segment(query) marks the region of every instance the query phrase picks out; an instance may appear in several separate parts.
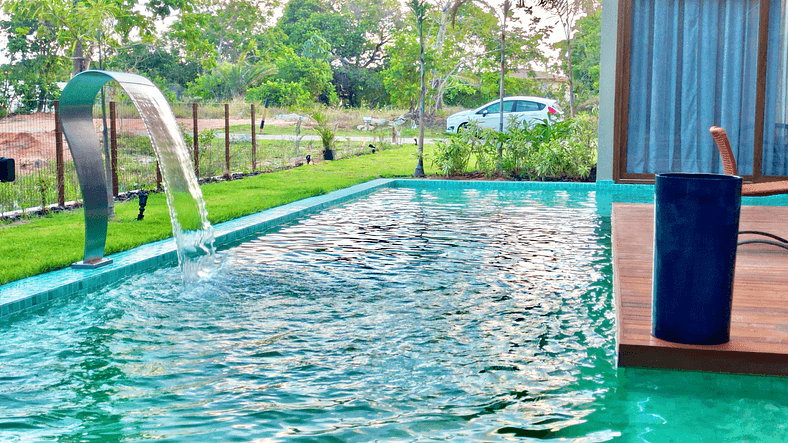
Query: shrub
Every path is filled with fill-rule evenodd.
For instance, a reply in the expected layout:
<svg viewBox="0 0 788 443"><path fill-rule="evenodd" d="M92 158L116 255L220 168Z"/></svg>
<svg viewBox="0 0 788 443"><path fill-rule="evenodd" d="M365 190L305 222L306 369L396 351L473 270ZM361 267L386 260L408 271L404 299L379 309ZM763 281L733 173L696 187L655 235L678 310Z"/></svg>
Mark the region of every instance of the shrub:
<svg viewBox="0 0 788 443"><path fill-rule="evenodd" d="M309 91L300 83L267 80L262 85L249 89L245 99L250 102L263 102L267 97L274 106L291 107L303 106L311 101L311 96Z"/></svg>
<svg viewBox="0 0 788 443"><path fill-rule="evenodd" d="M437 143L433 164L446 175L467 173L471 158L475 158L477 170L486 173L489 177L499 172L518 179L537 179L569 177L588 178L597 160L597 116L591 113L578 115L575 119L528 126L510 124L507 131L503 133L488 129L480 129L476 124L471 124L466 131L450 136L447 142ZM499 146L501 150L500 158L498 152Z"/></svg>

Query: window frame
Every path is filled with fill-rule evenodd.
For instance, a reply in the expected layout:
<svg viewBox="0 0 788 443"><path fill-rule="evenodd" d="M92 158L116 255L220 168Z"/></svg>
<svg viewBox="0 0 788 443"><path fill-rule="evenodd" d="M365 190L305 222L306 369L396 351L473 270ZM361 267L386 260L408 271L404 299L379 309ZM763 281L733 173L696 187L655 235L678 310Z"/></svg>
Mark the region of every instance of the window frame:
<svg viewBox="0 0 788 443"><path fill-rule="evenodd" d="M630 173L626 172L627 160L627 153L629 106L629 97L632 24L633 0L619 0L617 32L615 92L613 140L613 180L617 183L653 183L655 178L654 173ZM755 127L753 161L753 174L742 177L748 181L758 182L788 179L788 176L762 176L763 141L768 45L770 0L760 0L759 17L758 46L756 68L757 72L756 85L756 100L754 126Z"/></svg>

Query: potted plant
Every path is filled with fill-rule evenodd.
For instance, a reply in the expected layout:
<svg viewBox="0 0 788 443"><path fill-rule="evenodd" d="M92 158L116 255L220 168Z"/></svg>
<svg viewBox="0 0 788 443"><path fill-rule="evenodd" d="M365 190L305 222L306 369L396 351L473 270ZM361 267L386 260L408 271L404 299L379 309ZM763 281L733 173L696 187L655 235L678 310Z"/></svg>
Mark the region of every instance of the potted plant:
<svg viewBox="0 0 788 443"><path fill-rule="evenodd" d="M336 124L333 125L329 123L329 119L327 114L322 108L316 108L312 114L312 118L315 120L316 124L313 130L320 136L323 149L323 156L324 160L334 160L334 155L333 146L335 142L335 138L337 126Z"/></svg>

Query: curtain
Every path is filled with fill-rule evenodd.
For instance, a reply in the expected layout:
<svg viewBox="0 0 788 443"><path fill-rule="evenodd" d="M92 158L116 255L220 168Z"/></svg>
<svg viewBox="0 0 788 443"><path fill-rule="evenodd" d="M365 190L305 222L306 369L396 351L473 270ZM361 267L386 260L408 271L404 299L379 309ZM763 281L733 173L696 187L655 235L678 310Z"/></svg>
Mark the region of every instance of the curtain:
<svg viewBox="0 0 788 443"><path fill-rule="evenodd" d="M788 29L788 17L786 17L786 5L785 0L772 0L770 4L769 19L769 37L767 61L766 90L763 143L762 175L788 175L788 129L788 71L788 38L785 34Z"/></svg>
<svg viewBox="0 0 788 443"><path fill-rule="evenodd" d="M752 174L755 107L759 0L633 0L627 154L627 173L697 172L722 172L720 158L708 129L711 125L723 126L729 135L737 160L740 174Z"/></svg>

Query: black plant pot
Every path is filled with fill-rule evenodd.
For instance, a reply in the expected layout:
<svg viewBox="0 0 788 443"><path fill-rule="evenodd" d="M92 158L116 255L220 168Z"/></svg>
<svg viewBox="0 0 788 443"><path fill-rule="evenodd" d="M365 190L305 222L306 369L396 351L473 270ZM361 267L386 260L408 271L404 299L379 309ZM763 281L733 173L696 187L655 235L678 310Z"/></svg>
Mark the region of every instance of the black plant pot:
<svg viewBox="0 0 788 443"><path fill-rule="evenodd" d="M323 152L323 156L324 160L334 160L334 151L329 149L325 149Z"/></svg>
<svg viewBox="0 0 788 443"><path fill-rule="evenodd" d="M656 175L655 184L655 220L652 319L652 334L659 339L688 344L720 344L729 341L732 295L741 199L742 177L710 174L668 173Z"/></svg>

